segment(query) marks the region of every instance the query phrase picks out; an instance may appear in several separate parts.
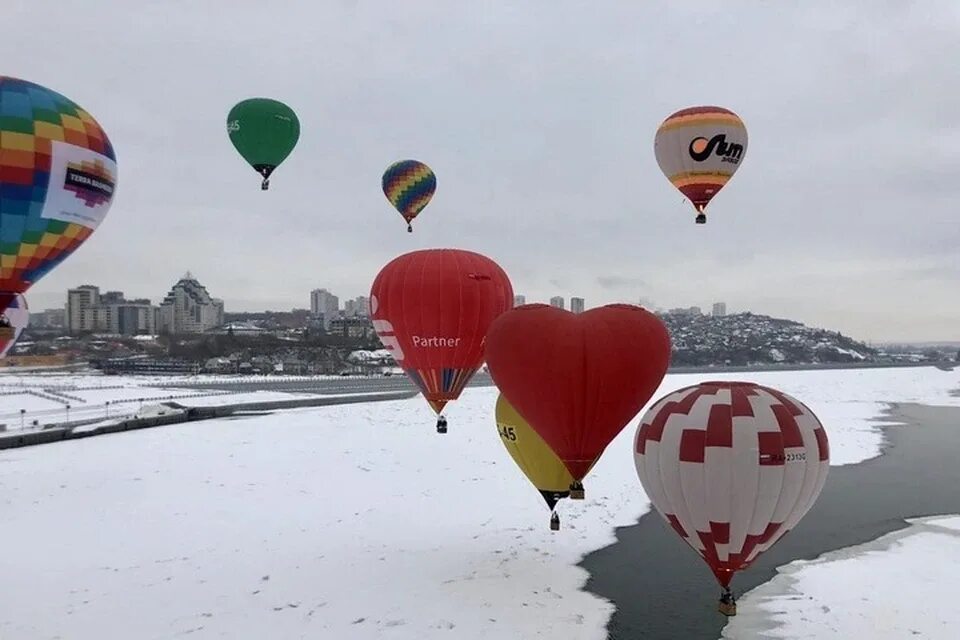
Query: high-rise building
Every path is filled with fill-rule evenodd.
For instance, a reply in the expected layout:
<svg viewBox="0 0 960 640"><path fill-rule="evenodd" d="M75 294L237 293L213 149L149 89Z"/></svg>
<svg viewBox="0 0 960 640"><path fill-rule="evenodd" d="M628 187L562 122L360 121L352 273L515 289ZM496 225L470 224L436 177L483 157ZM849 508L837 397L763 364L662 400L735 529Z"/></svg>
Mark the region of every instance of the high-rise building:
<svg viewBox="0 0 960 640"><path fill-rule="evenodd" d="M564 309L564 298L561 296L555 296L550 299L550 305L557 308Z"/></svg>
<svg viewBox="0 0 960 640"><path fill-rule="evenodd" d="M159 320L159 308L152 305L148 299L126 300L122 291L113 291L100 294L99 288L89 284L68 290L66 309L64 316L69 333L98 332L123 335L156 334Z"/></svg>
<svg viewBox="0 0 960 640"><path fill-rule="evenodd" d="M572 297L570 301L570 310L575 313L581 313L584 311L585 299L578 297Z"/></svg>
<svg viewBox="0 0 960 640"><path fill-rule="evenodd" d="M156 335L160 324L160 308L151 304L150 299L135 299L110 305L109 331L114 334L127 335Z"/></svg>
<svg viewBox="0 0 960 640"><path fill-rule="evenodd" d="M311 292L311 304L310 308L313 315L322 319L323 327L325 331L329 331L331 322L335 319L339 317L339 298L325 289L316 289Z"/></svg>
<svg viewBox="0 0 960 640"><path fill-rule="evenodd" d="M188 271L172 288L160 305L160 333L171 334L197 334L213 329L224 324L224 301L212 298L205 288Z"/></svg>
<svg viewBox="0 0 960 640"><path fill-rule="evenodd" d="M95 330L96 309L100 303L100 296L99 287L91 285L83 285L68 290L65 313L66 327L69 333L91 332Z"/></svg>
<svg viewBox="0 0 960 640"><path fill-rule="evenodd" d="M357 298L345 301L344 306L344 317L351 318L359 317L362 318L370 316L370 311L369 298L365 296L358 296Z"/></svg>
<svg viewBox="0 0 960 640"><path fill-rule="evenodd" d="M514 296L513 305L515 307L527 304L526 303L526 299L525 295L519 295L519 294Z"/></svg>
<svg viewBox="0 0 960 640"><path fill-rule="evenodd" d="M726 304L723 302L718 302L713 304L712 311L712 316L726 316Z"/></svg>

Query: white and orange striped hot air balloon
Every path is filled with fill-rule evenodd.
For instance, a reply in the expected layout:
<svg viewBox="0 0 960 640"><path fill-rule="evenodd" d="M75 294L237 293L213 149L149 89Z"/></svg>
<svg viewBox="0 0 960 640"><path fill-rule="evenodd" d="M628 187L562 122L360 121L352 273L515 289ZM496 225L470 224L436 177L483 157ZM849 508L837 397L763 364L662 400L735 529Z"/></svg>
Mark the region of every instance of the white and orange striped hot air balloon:
<svg viewBox="0 0 960 640"><path fill-rule="evenodd" d="M683 109L669 116L658 128L654 141L656 158L659 166L671 183L689 199L698 213L696 223L706 223L705 208L710 201L727 183L741 165L747 150L747 132L744 123L734 112L718 106L701 106Z"/></svg>
<svg viewBox="0 0 960 640"><path fill-rule="evenodd" d="M829 446L825 429L807 406L780 391L749 382L707 382L675 391L656 402L643 416L634 440L635 465L641 484L654 506L672 528L704 559L724 589L720 611L735 616L735 605L729 584L734 572L745 568L799 522L821 493L829 468Z"/></svg>

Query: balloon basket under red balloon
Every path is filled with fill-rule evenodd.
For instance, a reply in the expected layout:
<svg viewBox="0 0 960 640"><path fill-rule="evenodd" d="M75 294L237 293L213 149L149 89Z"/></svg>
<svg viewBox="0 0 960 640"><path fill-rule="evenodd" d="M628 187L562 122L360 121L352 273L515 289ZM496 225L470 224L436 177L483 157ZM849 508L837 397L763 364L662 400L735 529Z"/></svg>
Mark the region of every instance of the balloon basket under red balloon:
<svg viewBox="0 0 960 640"><path fill-rule="evenodd" d="M701 214L698 214L695 220L697 224L705 224L707 220L706 219L706 215L703 213L699 213Z"/></svg>
<svg viewBox="0 0 960 640"><path fill-rule="evenodd" d="M571 484L570 489L569 495L570 499L575 500L585 500L585 491L583 485L578 481Z"/></svg>
<svg viewBox="0 0 960 640"><path fill-rule="evenodd" d="M730 589L726 589L721 596L718 603L718 611L724 615L730 617L737 616L737 608L735 598L731 590Z"/></svg>

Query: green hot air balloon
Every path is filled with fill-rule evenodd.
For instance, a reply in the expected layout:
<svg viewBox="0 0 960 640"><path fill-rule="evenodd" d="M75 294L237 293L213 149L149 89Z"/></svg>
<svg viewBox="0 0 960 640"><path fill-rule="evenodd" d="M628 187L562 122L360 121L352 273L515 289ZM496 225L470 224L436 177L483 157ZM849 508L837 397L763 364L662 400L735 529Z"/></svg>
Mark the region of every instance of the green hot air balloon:
<svg viewBox="0 0 960 640"><path fill-rule="evenodd" d="M234 106L228 114L227 129L231 141L241 155L263 178L261 188L266 191L269 186L269 177L293 150L299 138L300 132L299 120L292 109L279 101L265 98L253 98L242 101Z"/></svg>

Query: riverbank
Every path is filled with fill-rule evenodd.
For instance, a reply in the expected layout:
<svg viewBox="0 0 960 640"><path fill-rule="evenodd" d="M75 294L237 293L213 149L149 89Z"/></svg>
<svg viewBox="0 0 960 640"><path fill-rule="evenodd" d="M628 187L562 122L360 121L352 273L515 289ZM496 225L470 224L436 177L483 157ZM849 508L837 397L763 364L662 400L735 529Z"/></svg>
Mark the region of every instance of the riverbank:
<svg viewBox="0 0 960 640"><path fill-rule="evenodd" d="M955 461L960 428L960 408L903 403L891 405L880 418L885 424L884 454L862 463L832 468L821 497L799 525L745 571L735 577L733 587L737 593L744 593L774 578L779 567L799 559L811 560L825 553L866 543L909 525L905 519L960 512L960 468ZM590 573L585 589L614 603L616 609L607 626L610 640L626 640L641 637L653 640L661 638L717 639L727 620L716 611L715 602L719 589L704 562L665 525L658 513L646 513L636 525L617 529L616 543L586 556L580 564ZM749 596L741 604L748 606Z"/></svg>
<svg viewBox="0 0 960 640"><path fill-rule="evenodd" d="M173 402L168 402L161 404L168 409L166 413L144 417L128 417L112 420L98 418L64 423L46 425L40 430L22 432L0 433L0 450L24 447L102 435L195 421L229 417L257 412L270 412L279 410L328 406L335 405L410 399L418 392L402 391L398 392L375 394L371 393L341 396L326 396L257 402L246 402L211 406L189 407Z"/></svg>
<svg viewBox="0 0 960 640"><path fill-rule="evenodd" d="M723 640L765 640L811 638L818 640L844 640L861 637L876 640L899 640L905 638L921 638L929 640L954 640L960 625L960 612L955 605L960 559L960 516L946 515L907 520L909 526L865 544L825 554L812 561L799 560L779 569L777 577L749 592L739 603L740 613L724 629Z"/></svg>

